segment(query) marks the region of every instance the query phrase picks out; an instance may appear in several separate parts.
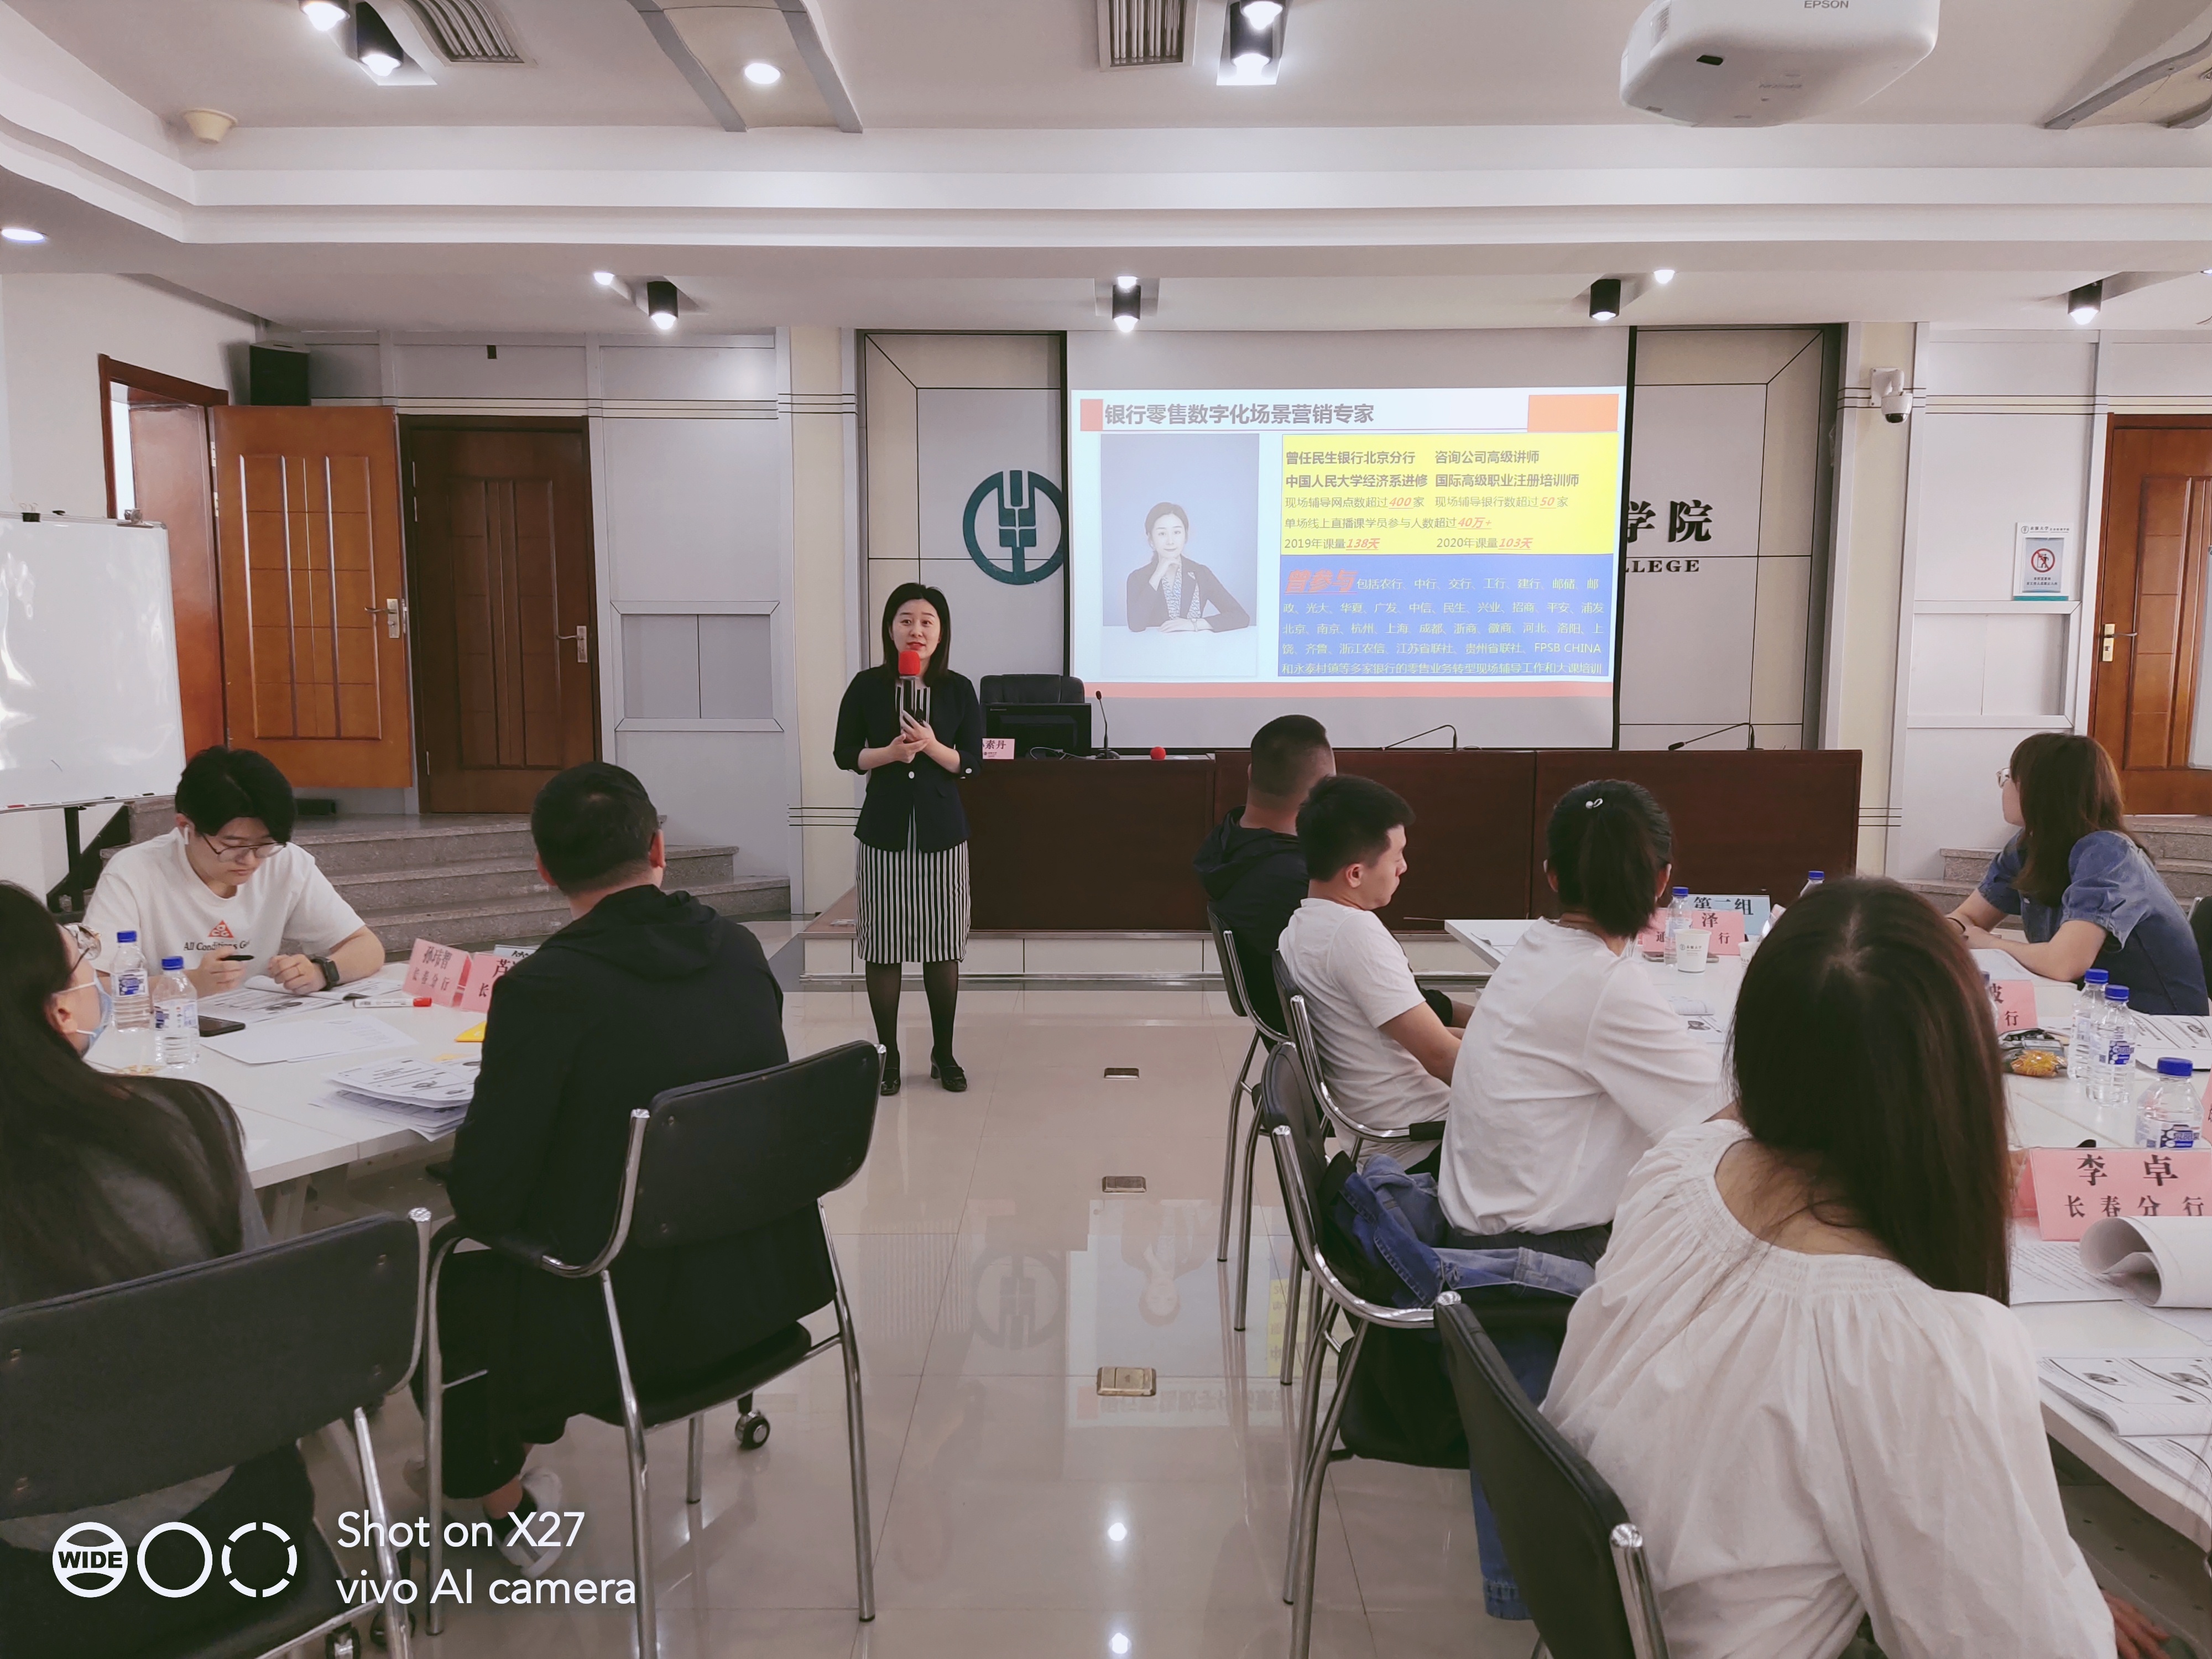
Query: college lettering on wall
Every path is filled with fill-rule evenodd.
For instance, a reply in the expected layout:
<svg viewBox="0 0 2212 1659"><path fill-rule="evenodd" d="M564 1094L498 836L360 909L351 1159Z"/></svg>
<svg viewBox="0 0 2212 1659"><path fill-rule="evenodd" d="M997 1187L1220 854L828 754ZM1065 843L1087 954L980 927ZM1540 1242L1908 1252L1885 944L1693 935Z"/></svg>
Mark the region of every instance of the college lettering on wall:
<svg viewBox="0 0 2212 1659"><path fill-rule="evenodd" d="M1667 541L1670 544L1688 542L1708 543L1712 539L1712 506L1698 497L1688 501L1674 500L1668 503ZM1656 530L1656 513L1650 501L1631 500L1627 504L1627 541L1637 542L1644 530Z"/></svg>

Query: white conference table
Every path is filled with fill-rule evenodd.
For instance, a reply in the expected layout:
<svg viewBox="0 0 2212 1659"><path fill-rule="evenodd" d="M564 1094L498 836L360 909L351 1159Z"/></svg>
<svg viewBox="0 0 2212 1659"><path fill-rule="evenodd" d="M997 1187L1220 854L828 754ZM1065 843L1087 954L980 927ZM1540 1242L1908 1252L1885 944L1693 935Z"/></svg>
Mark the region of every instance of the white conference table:
<svg viewBox="0 0 2212 1659"><path fill-rule="evenodd" d="M246 1170L269 1213L272 1233L281 1237L298 1231L309 1178L388 1154L420 1152L450 1139L430 1140L379 1117L313 1102L331 1073L370 1060L477 1056L479 1047L454 1042L459 1033L482 1022L483 1015L441 1007L365 1011L415 1040L412 1045L311 1060L249 1066L228 1058L203 1044L196 1065L161 1073L192 1079L217 1091L235 1109L246 1138ZM405 964L393 963L374 979L348 985L349 992L396 994ZM335 1007L283 1016L286 1024L362 1018L351 1007Z"/></svg>
<svg viewBox="0 0 2212 1659"><path fill-rule="evenodd" d="M2095 1419L2045 1389L2042 1406L2046 1431L2144 1512L2207 1549L2212 1549L2212 1489L2193 1489L2177 1476L2137 1455ZM2041 1353L2153 1352L2206 1354L2206 1344L2154 1316L2135 1301L2025 1304L2014 1310ZM2007 1077L2011 1139L2015 1147L2133 1145L2133 1120L2129 1109L2092 1108L2066 1080ZM1723 1023L1731 1017L1743 969L1741 958L1714 958L1704 974L1690 974L1655 963L1646 966L1662 994L1702 1000ZM1446 931L1494 971L1531 922L1526 919L1447 920ZM2076 991L2069 983L2034 979L2039 1024L2061 1030L2069 1025Z"/></svg>

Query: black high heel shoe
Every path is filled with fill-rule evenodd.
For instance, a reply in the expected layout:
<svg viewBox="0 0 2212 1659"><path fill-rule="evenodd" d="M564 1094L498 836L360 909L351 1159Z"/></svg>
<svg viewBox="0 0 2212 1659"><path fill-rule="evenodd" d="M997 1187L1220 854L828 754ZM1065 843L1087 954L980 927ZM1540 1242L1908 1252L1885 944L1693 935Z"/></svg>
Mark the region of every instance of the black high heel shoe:
<svg viewBox="0 0 2212 1659"><path fill-rule="evenodd" d="M899 1056L896 1050L886 1053L879 1085L879 1094L884 1097L896 1096L900 1092L902 1085Z"/></svg>
<svg viewBox="0 0 2212 1659"><path fill-rule="evenodd" d="M939 1081L945 1091L951 1093L965 1092L969 1085L965 1072L950 1054L933 1054L931 1065L931 1076Z"/></svg>

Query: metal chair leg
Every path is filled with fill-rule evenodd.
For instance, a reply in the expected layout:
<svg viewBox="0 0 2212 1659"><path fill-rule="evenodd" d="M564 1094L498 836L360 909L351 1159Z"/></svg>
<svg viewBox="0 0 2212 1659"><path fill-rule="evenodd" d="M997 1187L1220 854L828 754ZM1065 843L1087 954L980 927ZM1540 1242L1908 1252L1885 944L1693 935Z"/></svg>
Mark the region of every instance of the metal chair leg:
<svg viewBox="0 0 2212 1659"><path fill-rule="evenodd" d="M689 1419L688 1437L686 1504L695 1505L702 1503L703 1482L704 1420L703 1414L695 1414Z"/></svg>
<svg viewBox="0 0 2212 1659"><path fill-rule="evenodd" d="M1260 1036L1255 1027L1242 1066L1234 1082L1230 1099L1224 1170L1224 1184L1217 1257L1218 1261L1227 1261L1231 1207L1235 1199L1238 1120L1254 1054L1260 1046Z"/></svg>
<svg viewBox="0 0 2212 1659"><path fill-rule="evenodd" d="M443 1362L439 1335L438 1299L443 1267L451 1255L451 1247L433 1254L426 1277L422 1304L423 1334L421 1362L424 1368L425 1469L428 1525L426 1630L434 1638L443 1632L445 1609L434 1593L443 1577L445 1551L442 1457L444 1419L443 1401Z"/></svg>
<svg viewBox="0 0 2212 1659"><path fill-rule="evenodd" d="M395 1583L398 1574L391 1542L386 1505L366 1412L357 1408L352 1415L357 1455L360 1462L365 1503L378 1536L374 1553L378 1574L387 1585ZM409 1659L411 1646L409 1632L410 1608L395 1603L386 1620L387 1649L392 1659Z"/></svg>
<svg viewBox="0 0 2212 1659"><path fill-rule="evenodd" d="M1308 1659L1310 1646L1320 1506L1328 1467L1348 1395L1348 1384L1370 1327L1364 1320L1358 1322L1340 1363L1338 1386L1333 1395L1330 1408L1312 1445L1300 1512L1302 1540L1293 1610L1290 1659Z"/></svg>
<svg viewBox="0 0 2212 1659"><path fill-rule="evenodd" d="M650 1544L650 1527L645 1432L623 1341L610 1273L603 1270L599 1274L618 1379L630 1479L630 1498L637 1596L635 1620L639 1659L658 1659L657 1623Z"/></svg>
<svg viewBox="0 0 2212 1659"><path fill-rule="evenodd" d="M1256 1103L1245 1139L1243 1160L1244 1195L1237 1262L1238 1279L1232 1328L1242 1333L1246 1328L1249 1286L1250 1279L1252 1200L1255 1162L1262 1126Z"/></svg>
<svg viewBox="0 0 2212 1659"><path fill-rule="evenodd" d="M1291 1424L1292 1470L1293 1477L1282 1594L1285 1604L1294 1601L1304 1492L1310 1455L1310 1435L1319 1410L1322 1355L1335 1310L1332 1304L1317 1310L1310 1322L1304 1373L1299 1393L1294 1397Z"/></svg>
<svg viewBox="0 0 2212 1659"><path fill-rule="evenodd" d="M875 1615L872 1576L872 1560L860 1359L842 1272L832 1245L830 1249L845 1387L854 1516L859 1620L871 1622Z"/></svg>
<svg viewBox="0 0 2212 1659"><path fill-rule="evenodd" d="M1279 1381L1282 1386L1290 1387L1292 1382L1297 1336L1300 1328L1300 1291L1304 1276L1303 1261L1294 1253L1286 1287L1284 1340Z"/></svg>

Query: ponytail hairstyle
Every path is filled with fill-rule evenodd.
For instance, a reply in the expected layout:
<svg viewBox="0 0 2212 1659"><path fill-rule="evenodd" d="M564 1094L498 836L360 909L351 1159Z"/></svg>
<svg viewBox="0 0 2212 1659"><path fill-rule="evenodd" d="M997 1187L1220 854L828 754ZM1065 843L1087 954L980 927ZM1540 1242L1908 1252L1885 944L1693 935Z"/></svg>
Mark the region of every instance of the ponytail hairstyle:
<svg viewBox="0 0 2212 1659"><path fill-rule="evenodd" d="M1633 938L1647 925L1655 909L1661 876L1674 860L1671 824L1663 807L1640 785L1620 780L1603 780L1579 785L1562 796L1553 810L1547 833L1547 859L1564 907L1588 916L1610 938Z"/></svg>

